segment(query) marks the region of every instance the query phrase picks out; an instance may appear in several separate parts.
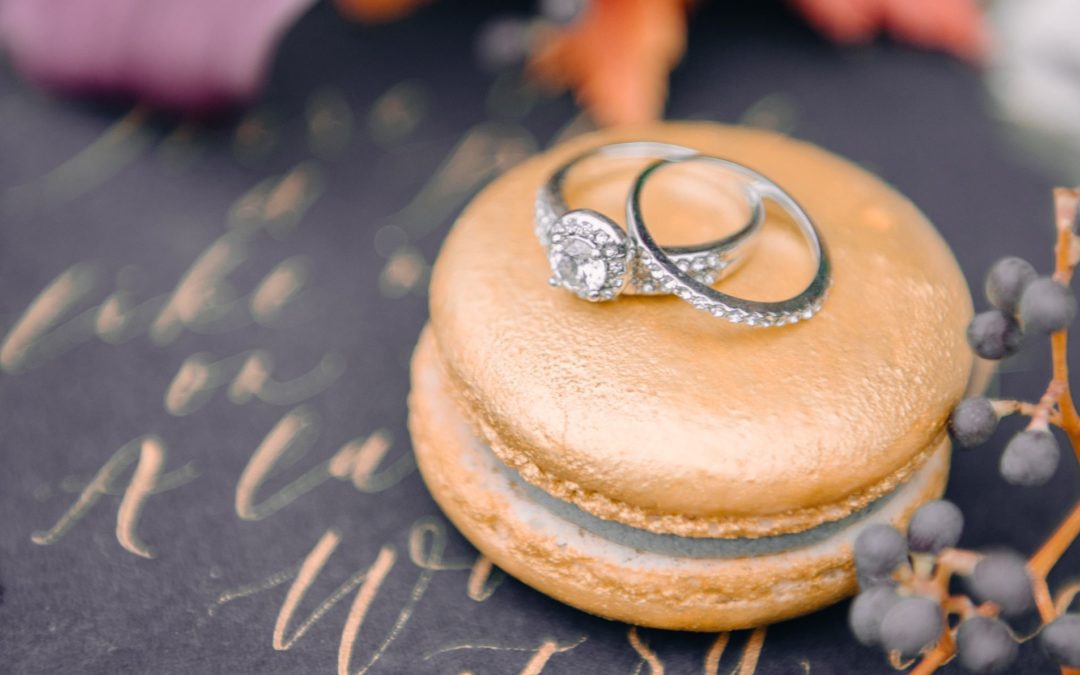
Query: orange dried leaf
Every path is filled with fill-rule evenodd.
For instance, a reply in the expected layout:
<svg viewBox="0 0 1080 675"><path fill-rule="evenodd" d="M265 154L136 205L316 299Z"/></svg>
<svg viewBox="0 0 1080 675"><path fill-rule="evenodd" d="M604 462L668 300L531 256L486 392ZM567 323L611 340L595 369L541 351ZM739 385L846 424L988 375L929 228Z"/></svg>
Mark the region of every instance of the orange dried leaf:
<svg viewBox="0 0 1080 675"><path fill-rule="evenodd" d="M791 0L793 6L804 15L812 25L833 40L847 43L868 41L884 29L897 40L927 48L941 49L972 61L981 59L987 47L987 32L977 0Z"/></svg>
<svg viewBox="0 0 1080 675"><path fill-rule="evenodd" d="M352 19L372 23L390 22L402 18L430 0L336 0L336 5L343 14Z"/></svg>
<svg viewBox="0 0 1080 675"><path fill-rule="evenodd" d="M570 87L598 123L605 125L632 124L655 119L661 115L666 97L668 74L684 53L686 36L686 2L682 0L593 0L579 20L564 29L540 36L529 65L531 73L543 82L556 87Z"/></svg>

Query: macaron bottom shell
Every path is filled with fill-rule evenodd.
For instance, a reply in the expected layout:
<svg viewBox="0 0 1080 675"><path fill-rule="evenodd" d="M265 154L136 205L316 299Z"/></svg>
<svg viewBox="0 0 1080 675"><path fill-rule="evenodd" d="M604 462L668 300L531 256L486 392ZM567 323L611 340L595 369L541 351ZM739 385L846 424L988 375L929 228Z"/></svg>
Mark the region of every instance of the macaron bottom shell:
<svg viewBox="0 0 1080 675"><path fill-rule="evenodd" d="M409 426L420 471L434 499L462 534L497 566L524 583L564 603L605 618L656 628L701 631L720 631L754 627L809 613L842 599L857 590L851 549L859 531L871 524L886 521L902 527L919 505L942 494L948 473L950 444L945 439L915 475L874 506L821 536L798 539L790 546L754 547L771 552L759 555L681 555L637 548L559 516L543 498L508 475L509 470L475 436L458 410L441 374L438 349L430 332L424 331L413 358Z"/></svg>

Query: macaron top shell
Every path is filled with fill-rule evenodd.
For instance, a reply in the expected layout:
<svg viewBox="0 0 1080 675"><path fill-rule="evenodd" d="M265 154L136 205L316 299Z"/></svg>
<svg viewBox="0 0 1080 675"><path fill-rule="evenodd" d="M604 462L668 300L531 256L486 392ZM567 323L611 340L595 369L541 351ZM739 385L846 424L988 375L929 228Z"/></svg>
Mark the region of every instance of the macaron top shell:
<svg viewBox="0 0 1080 675"><path fill-rule="evenodd" d="M973 362L963 334L973 309L967 287L952 253L925 217L905 198L866 171L819 148L769 132L704 123L663 123L634 129L607 131L573 139L507 172L482 191L459 217L434 267L431 288L431 324L448 384L466 419L497 456L538 487L597 516L656 532L698 537L759 536L798 531L850 515L891 492L924 462L942 437L950 408L963 396ZM806 208L823 236L832 264L832 285L821 312L811 320L778 329L728 324L673 297L622 296L607 303L590 303L548 285L549 263L533 232L534 193L555 168L590 147L615 141L643 139L683 144L745 164L772 178ZM728 294L759 300L784 299L802 290L815 269L808 247L779 211L772 209L748 263L718 287ZM644 214L662 244L688 244L721 235L702 183L674 167L644 193ZM623 223L624 196L638 165L612 180L611 168L595 162L569 178L569 205L595 208Z"/></svg>

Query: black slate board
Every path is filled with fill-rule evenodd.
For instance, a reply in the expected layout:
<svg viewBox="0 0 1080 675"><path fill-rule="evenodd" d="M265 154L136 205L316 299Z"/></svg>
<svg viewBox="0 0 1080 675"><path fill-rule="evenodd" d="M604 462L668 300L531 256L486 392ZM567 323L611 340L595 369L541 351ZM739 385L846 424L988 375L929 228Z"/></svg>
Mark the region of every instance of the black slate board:
<svg viewBox="0 0 1080 675"><path fill-rule="evenodd" d="M360 573L374 565L386 574L355 638L349 672L398 673L513 673L544 662L544 673L645 673L654 668L632 647L627 627L572 611L510 579L469 596L474 550L444 521L412 467L406 427L407 358L426 316L423 276L455 211L473 188L521 153L548 143L576 114L567 98L531 100L509 76L496 80L473 65L470 44L486 8L443 1L398 24L375 28L353 27L322 5L301 21L285 40L263 100L249 114L214 125L192 125L119 106L99 106L50 98L0 70L0 331L9 343L0 388L0 673L334 673ZM996 257L1011 252L1050 265L1050 179L1031 171L1007 149L985 110L977 72L944 58L888 45L846 51L827 45L777 5L713 3L693 23L689 56L673 78L669 116L775 125L871 167L915 201L942 230L973 284ZM996 456L1015 424L1009 423L982 451L958 456L948 492L967 512L966 546L1005 544L1032 551L1076 496L1079 474L1071 461L1044 490L1010 489L995 475ZM768 629L756 672L762 674L891 672L881 654L858 646L845 631L843 605ZM136 530L157 557L143 558L123 548L116 534L122 491L135 464L129 464L70 529L45 546L32 538L53 526L110 458L134 461L140 445L117 450L148 435L159 440L173 487L147 496ZM258 521L239 519L234 501L241 473L260 443L281 419L298 423L312 445L259 488L259 501L307 474L317 486ZM36 350L11 348L11 331L37 296L67 270L72 282L96 281ZM379 484L362 491L317 471L345 444L380 431L371 444L391 438ZM147 325L199 257L215 243L236 265L217 280L219 317L206 310L206 283L183 292L203 302L181 303L155 329ZM642 630L636 634L670 673L702 672L716 636ZM198 408L179 416L166 411L166 393L183 363L199 353L223 379ZM275 381L315 378L265 390L266 401L233 402L225 391L241 363L254 348L272 355ZM1038 396L1048 374L1046 346L1037 344L1005 365L1000 387L1013 396ZM326 561L274 649L275 624L298 565L321 540ZM97 309L119 287L134 307L129 334L116 322L94 325ZM732 634L718 672L736 671L749 632ZM1029 643L1013 673L1049 672L1050 664ZM376 102L416 113L412 128L397 114L371 120ZM339 586L347 591L296 638L298 628ZM275 268L279 285L264 290L254 321L249 296ZM302 287L274 318L272 304L291 279ZM1075 549L1060 564L1055 581L1080 570ZM443 181L430 182L449 155L457 158Z"/></svg>

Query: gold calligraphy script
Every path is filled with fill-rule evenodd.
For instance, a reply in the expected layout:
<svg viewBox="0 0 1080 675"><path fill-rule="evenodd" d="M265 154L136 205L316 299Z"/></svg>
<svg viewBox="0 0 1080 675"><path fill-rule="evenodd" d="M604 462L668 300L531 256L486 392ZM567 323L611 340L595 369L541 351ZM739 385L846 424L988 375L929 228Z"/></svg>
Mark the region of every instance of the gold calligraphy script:
<svg viewBox="0 0 1080 675"><path fill-rule="evenodd" d="M305 256L291 256L266 269L256 284L241 291L234 279L257 238L287 239L323 191L323 168L315 158L259 183L239 197L227 212L227 232L207 244L169 289L149 291L138 284L136 267L122 268L109 283L102 265L82 261L65 268L32 299L0 341L0 374L30 376L34 369L58 360L75 347L97 340L112 349L142 336L158 349L175 344L185 332L208 337L256 325L280 330L311 289L314 266ZM234 486L234 516L240 521L262 521L278 513L330 481L345 482L362 493L377 494L395 487L417 469L411 452L397 449L388 429L369 430L333 449L320 442L321 418L312 400L338 383L348 367L342 355L328 352L295 378L275 377L279 365L270 350L255 346L238 352L198 351L181 360L161 397L164 413L177 418L197 417L207 406L262 404L287 408L256 445ZM341 623L335 664L339 675L367 674L393 646L419 610L433 583L464 574L464 598L483 607L506 577L483 555L457 560L446 558L448 531L443 520L425 516L404 531L404 546L389 540L321 600L311 590L347 536L334 526L324 530L301 558L270 575L221 592L207 607L207 622L254 595L283 591L277 616L265 626L269 647L281 652L294 649L315 626L331 624L330 611L340 604L349 607ZM535 150L535 139L516 124L481 123L464 134L412 200L389 220L408 224L383 226L375 244L387 261L379 279L384 296L396 298L419 286L427 265L412 244L444 220L472 190ZM144 434L116 449L88 479L64 481L78 494L50 527L32 532L30 540L40 546L56 545L93 510L115 507L115 538L123 550L145 559L168 554L168 541L144 541L139 532L140 517L159 493L178 489L201 476L194 463L174 460L184 452L156 434ZM134 109L85 150L34 184L19 187L19 192L67 200L94 188L150 148L153 138L142 129L147 111ZM537 675L554 659L569 660L590 637L527 636L518 644L496 644L483 639L446 645L416 655L417 660L435 665L466 657L481 662L486 653L520 654L519 673ZM325 87L314 93L306 108L310 151L321 159L338 155L356 127L352 111L341 93ZM377 101L368 120L368 130L379 144L392 149L419 123L427 94L414 82L399 84ZM257 110L239 123L233 147L239 160L249 164L266 155L279 139L271 117ZM634 673L664 674L664 660L632 626L626 633L626 652ZM182 125L157 149L161 158L180 165L194 155L192 126ZM754 675L764 645L765 629L749 632L733 674ZM705 675L716 675L732 634L720 633L712 642L700 662ZM397 604L380 593L392 575L413 581L407 599ZM374 611L395 617L390 628L375 636L365 625ZM498 109L515 110L514 89L502 81ZM567 136L586 128L579 117L561 133Z"/></svg>

